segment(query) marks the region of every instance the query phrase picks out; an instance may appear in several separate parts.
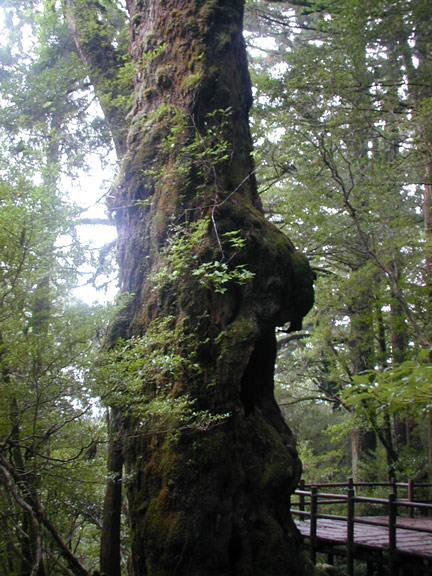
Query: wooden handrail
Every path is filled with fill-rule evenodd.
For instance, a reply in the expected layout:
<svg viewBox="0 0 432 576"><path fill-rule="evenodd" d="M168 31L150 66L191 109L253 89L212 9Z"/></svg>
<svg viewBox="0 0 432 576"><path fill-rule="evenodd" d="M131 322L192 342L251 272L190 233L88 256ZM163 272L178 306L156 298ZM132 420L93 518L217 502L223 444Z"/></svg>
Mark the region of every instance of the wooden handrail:
<svg viewBox="0 0 432 576"><path fill-rule="evenodd" d="M300 489L294 492L299 498L299 502L293 502L292 507L298 505L299 509L291 509L292 514L298 515L301 520L310 519L309 539L311 560L315 563L318 543L317 538L318 519L329 519L346 521L347 530L346 543L347 573L351 576L354 572L354 560L355 550L354 529L355 523L384 526L388 528L389 542L388 556L390 576L395 576L397 572L397 528L410 529L419 532L432 533L432 529L424 527L413 528L399 523L397 513L399 508L407 510L409 518L413 518L415 509L432 512L432 504L414 501L414 484L411 480L407 483L354 483L350 478L346 483L309 485L303 482ZM386 505L388 509L388 522L378 521L364 517L355 517L355 503L368 503L374 505ZM356 486L387 486L392 489L387 498L379 498L355 495ZM324 514L319 508L330 504L346 504L346 516L338 514ZM408 499L398 499L397 494L397 486L408 488ZM319 489L330 487L346 488L346 493L319 492ZM427 483L420 486L428 486Z"/></svg>
<svg viewBox="0 0 432 576"><path fill-rule="evenodd" d="M353 487L387 487L395 485L399 487L403 487L408 488L410 483L416 487L425 488L432 487L432 483L424 483L416 482L412 480L408 480L407 482L392 482L388 481L384 482L366 482L362 481L358 482L353 482ZM349 485L349 481L345 482L331 483L307 483L300 480L299 487L301 482L305 488L315 486L318 488L325 487L346 487Z"/></svg>
<svg viewBox="0 0 432 576"><path fill-rule="evenodd" d="M347 501L347 495L341 494L321 493L317 492L317 497L319 504L325 505L336 504L341 504ZM417 508L417 509L426 511L428 510L432 510L432 504L425 502L412 502L402 499L397 499L396 501L399 506L412 510ZM371 497L358 496L354 496L355 502L362 503L367 503L384 505L388 505L388 499ZM310 491L303 491L301 492L296 490L295 495L301 494L303 497L301 510L310 504L310 500L305 499L305 495L310 497L311 493ZM291 506L300 506L300 502L293 501ZM297 512L296 510L292 510L292 512ZM334 497L334 501L330 499Z"/></svg>
<svg viewBox="0 0 432 576"><path fill-rule="evenodd" d="M317 488L319 495L328 497L330 493L322 492L321 489L326 488L359 488L390 487L392 488L392 492L397 495L397 488L403 488L407 490L407 499L403 501L409 504L418 503L426 504L430 502L420 501L416 502L415 497L415 488L419 489L432 487L432 483L417 483L411 479L406 482L396 482L394 479L390 482L354 482L352 478L348 478L346 482L330 483L306 483L303 478L299 484L299 489L295 492L303 497L302 498L310 493L310 488L313 486ZM333 497L337 498L340 494L333 494ZM357 498L361 498L360 496L356 496Z"/></svg>
<svg viewBox="0 0 432 576"><path fill-rule="evenodd" d="M343 494L321 493L316 490L316 487L312 487L310 491L295 491L295 494L301 494L304 499L302 502L302 509L296 510L291 508L292 513L304 512L306 515L311 514L305 511L306 506L311 505L311 500L307 500L305 497L309 496L310 499L313 493L317 505L342 504L349 501L349 494ZM410 509L417 509L427 511L432 511L432 504L421 502L412 502L402 499L397 499L393 493L392 494L395 503L399 507ZM377 498L373 497L357 496L353 494L351 497L354 502L359 503L368 503L380 505L389 505L389 498ZM292 502L292 506L299 506L300 502ZM353 489L347 489L350 491Z"/></svg>

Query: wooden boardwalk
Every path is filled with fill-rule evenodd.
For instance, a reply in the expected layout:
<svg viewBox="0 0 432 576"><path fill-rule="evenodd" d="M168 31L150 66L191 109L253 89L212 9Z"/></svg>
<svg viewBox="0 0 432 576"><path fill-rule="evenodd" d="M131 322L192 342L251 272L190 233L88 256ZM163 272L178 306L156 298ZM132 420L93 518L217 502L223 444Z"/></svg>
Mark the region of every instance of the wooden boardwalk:
<svg viewBox="0 0 432 576"><path fill-rule="evenodd" d="M398 553L432 560L432 518L398 518L396 530L396 549ZM354 522L354 544L358 547L384 551L389 549L390 544L389 540L388 517L370 517L355 519L359 521L367 520L368 524ZM317 542L325 543L333 545L347 545L347 520L317 519L316 534ZM296 524L303 537L310 538L310 520L296 520ZM421 529L430 531L430 533L417 531Z"/></svg>
<svg viewBox="0 0 432 576"><path fill-rule="evenodd" d="M367 563L367 574L373 574L377 567L379 574L388 572L391 576L421 576L432 573L432 504L415 501L413 483L409 484L407 498L399 499L397 495L398 490L408 485L393 482L390 486L392 491L386 499L356 495L356 490L363 488L366 484L355 484L351 479L345 484L311 486L309 490L303 482L300 489L295 492L300 500L292 503L292 512L297 526L305 541L305 545L309 548L312 561L316 562L317 553L326 553L331 564L334 556L346 557L346 568L348 575L354 576L355 559ZM357 515L365 504L369 510L381 510L378 514L368 511L368 516ZM330 493L321 490L330 487L336 487L338 491ZM387 486L387 484L376 485L367 484L368 487ZM383 515L387 510L388 516Z"/></svg>

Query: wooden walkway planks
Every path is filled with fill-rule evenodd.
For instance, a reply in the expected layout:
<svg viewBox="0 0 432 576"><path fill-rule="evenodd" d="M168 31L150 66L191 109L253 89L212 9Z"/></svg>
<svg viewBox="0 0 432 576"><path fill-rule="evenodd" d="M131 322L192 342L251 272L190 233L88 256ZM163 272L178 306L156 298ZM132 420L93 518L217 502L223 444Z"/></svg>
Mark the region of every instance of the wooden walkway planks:
<svg viewBox="0 0 432 576"><path fill-rule="evenodd" d="M398 517L397 524L412 529L396 528L396 547L399 553L412 555L421 558L432 559L432 534L423 532L415 531L415 528L432 530L432 518L419 518L411 519ZM384 550L389 548L389 531L387 526L377 525L388 523L388 517L369 517L360 520L368 520L369 524L354 523L354 543L358 546L376 550ZM343 520L317 518L316 540L330 544L347 544L347 521ZM310 520L295 520L296 525L304 537L310 537Z"/></svg>
<svg viewBox="0 0 432 576"><path fill-rule="evenodd" d="M309 490L303 481L300 488L295 491L298 500L292 502L291 514L299 519L294 522L307 541L312 562L316 563L317 553L326 553L330 562L333 556L346 557L346 571L349 576L354 576L356 568L355 561L366 562L367 573L371 575L376 566L388 570L389 576L413 575L418 576L432 575L432 504L416 500L419 496L414 490L414 482L402 483L356 483L350 477L346 483L311 485ZM373 488L391 487L391 491L386 499L356 494L355 489ZM376 516L359 516L360 507L366 504L369 509L376 509ZM407 489L407 498L398 498L397 489ZM330 492L322 491L329 488L338 490ZM382 516L383 512L387 510L387 516ZM422 489L431 485L421 485ZM421 486L415 484L416 489Z"/></svg>

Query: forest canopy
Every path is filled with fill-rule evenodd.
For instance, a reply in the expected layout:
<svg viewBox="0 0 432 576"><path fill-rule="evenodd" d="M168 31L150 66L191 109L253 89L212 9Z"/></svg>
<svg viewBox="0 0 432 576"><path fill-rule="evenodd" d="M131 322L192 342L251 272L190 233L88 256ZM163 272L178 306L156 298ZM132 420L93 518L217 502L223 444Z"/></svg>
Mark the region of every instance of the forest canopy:
<svg viewBox="0 0 432 576"><path fill-rule="evenodd" d="M160 569L193 575L197 566L228 571L249 565L248 547L260 536L243 518L253 505L265 519L276 495L284 511L301 471L293 437L281 414L295 434L306 481L414 479L432 481L431 235L432 137L432 9L428 0L297 0L289 2L253 0L246 2L242 34L243 2L194 2L187 16L170 1L163 19L156 0L147 1L147 22L139 3L108 0L5 0L1 3L0 96L0 573L7 575L90 574L99 569L108 576L135 575ZM106 201L106 216L93 218L74 199L82 178L97 165L116 176L94 196ZM118 271L120 291L114 304L87 304L76 297L75 287L86 282L102 287ZM215 538L219 559L196 552L216 547L196 534L208 522L215 531L218 506L230 541ZM98 250L81 240L84 225L99 239L102 228L116 225L120 238ZM291 525L271 518L270 544L291 550L278 525L289 531ZM205 518L192 514L187 522L179 511L193 509L206 492ZM296 556L292 573L307 574ZM252 469L262 470L262 476L247 484ZM243 49L247 48L251 93ZM312 278L315 282L315 304L312 308ZM275 461L266 459L269 445Z"/></svg>
<svg viewBox="0 0 432 576"><path fill-rule="evenodd" d="M332 406L334 414L345 411L345 431L361 437L354 440L351 466L357 471L358 450L384 450L390 477L396 472L427 478L426 452L420 458L416 448L427 445L425 424L430 409L430 104L430 9L425 2L388 2L360 3L336 2L281 10L279 6L262 3L253 11L259 39L266 23L273 32L271 49L264 50L251 60L256 86L254 125L259 160L262 168L262 189L271 217L276 218L311 260L318 276L316 288L317 300L308 335L293 353L297 369L285 368L283 382L292 403L309 394ZM254 46L254 35L248 41Z"/></svg>

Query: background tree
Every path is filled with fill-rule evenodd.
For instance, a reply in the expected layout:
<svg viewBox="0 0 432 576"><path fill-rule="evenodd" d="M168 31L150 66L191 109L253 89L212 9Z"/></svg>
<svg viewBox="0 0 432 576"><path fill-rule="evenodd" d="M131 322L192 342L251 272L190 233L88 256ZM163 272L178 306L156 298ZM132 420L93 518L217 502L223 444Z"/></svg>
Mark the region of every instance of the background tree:
<svg viewBox="0 0 432 576"><path fill-rule="evenodd" d="M63 573L86 574L96 565L101 523L100 505L103 493L105 431L103 423L94 413L96 391L90 388L90 370L100 338L98 334L104 322L102 312L79 303L70 296L85 256L77 240L76 225L80 212L70 205L61 191L63 176L70 176L83 167L82 151L99 140L99 123L80 132L75 123L84 118L90 101L79 92L86 89L83 70L77 57L68 50L72 45L49 2L43 10L26 10L17 2L3 10L8 26L2 46L1 178L0 182L1 220L0 361L1 367L0 438L0 520L3 526L0 553L1 572L9 575Z"/></svg>
<svg viewBox="0 0 432 576"><path fill-rule="evenodd" d="M78 558L87 559L88 548L97 545L100 522L95 487L102 484L103 458L92 456L94 478L89 469L89 450L105 437L103 429L96 419L91 418L92 394L85 382L92 360L91 351L95 344L96 312L85 307L68 303L65 295L73 282L71 267L76 265L76 248L68 222L73 215L42 185L35 185L28 174L24 175L8 163L8 179L1 180L1 234L2 256L0 308L2 388L0 415L1 522L5 538L0 556L6 574L46 574L55 566L69 566L74 573L85 573ZM87 529L84 538L81 532L84 525Z"/></svg>
<svg viewBox="0 0 432 576"><path fill-rule="evenodd" d="M425 307L427 303L427 280L418 282L424 273L424 237L421 215L423 178L419 177L417 155L424 148L416 139L417 129L412 113L418 109L408 75L419 68L417 51L425 51L426 35L416 43L413 36L417 11L425 22L431 16L425 5L407 6L405 2L373 4L336 2L287 2L273 5L264 2L251 4L251 43L271 26L275 49L267 49L256 62L257 105L255 109L255 130L262 136L264 126L269 136L259 140L259 159L268 208L273 218L287 228L296 243L303 243L318 272L318 299L310 354L328 357L325 371L317 380L322 389L328 379L327 370L330 365L333 385L329 399L333 403L335 391L344 389L354 400L347 407L364 430L373 429L386 451L390 475L403 439L397 434L398 418L389 405L391 390L378 406L368 402L366 391L353 385L353 377L365 370L388 371L431 342ZM427 74L420 79L416 72L418 85L428 85ZM313 230L306 239L303 230Z"/></svg>

